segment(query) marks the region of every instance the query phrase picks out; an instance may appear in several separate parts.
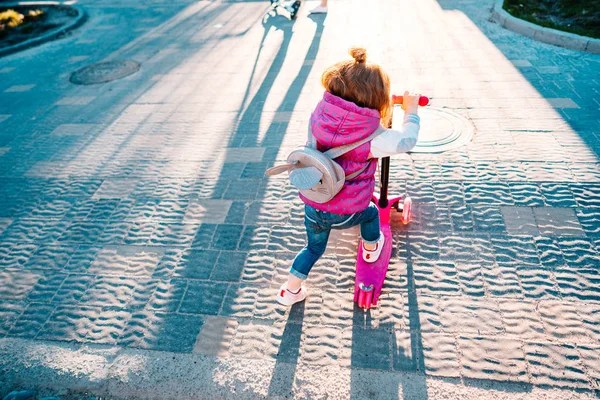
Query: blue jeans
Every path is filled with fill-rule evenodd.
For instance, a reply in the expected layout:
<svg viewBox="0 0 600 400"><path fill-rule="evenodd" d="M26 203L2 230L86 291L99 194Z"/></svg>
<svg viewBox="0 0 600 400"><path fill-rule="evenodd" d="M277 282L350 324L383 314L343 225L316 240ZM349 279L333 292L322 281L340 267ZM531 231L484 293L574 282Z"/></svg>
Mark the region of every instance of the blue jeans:
<svg viewBox="0 0 600 400"><path fill-rule="evenodd" d="M299 278L305 280L316 261L322 256L326 249L327 244L331 229L346 229L357 225L361 226L361 236L364 243L373 244L379 240L380 234L380 227L378 207L371 203L368 208L361 212L349 215L345 214L335 214L318 210L308 205L305 205L305 216L304 221L307 233L308 243L300 252L296 257L291 268L290 273Z"/></svg>

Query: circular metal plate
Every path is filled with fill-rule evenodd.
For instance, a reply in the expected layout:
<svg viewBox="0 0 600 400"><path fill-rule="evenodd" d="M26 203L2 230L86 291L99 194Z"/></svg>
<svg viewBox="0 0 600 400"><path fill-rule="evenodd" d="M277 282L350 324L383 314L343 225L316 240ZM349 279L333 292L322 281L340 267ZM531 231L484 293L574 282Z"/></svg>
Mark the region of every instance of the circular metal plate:
<svg viewBox="0 0 600 400"><path fill-rule="evenodd" d="M136 72L140 69L140 64L133 61L111 61L107 62L103 62L91 65L74 72L71 76L70 81L75 84L88 85L108 82L123 78Z"/></svg>
<svg viewBox="0 0 600 400"><path fill-rule="evenodd" d="M427 107L419 108L419 115L421 119L420 126L419 137L416 146L410 151L416 153L438 153L458 148L470 142L473 136L474 131L473 126L467 118L446 109L437 108L429 106ZM402 118L404 112L400 109L396 109L394 114ZM394 125L403 123L401 119L394 121Z"/></svg>

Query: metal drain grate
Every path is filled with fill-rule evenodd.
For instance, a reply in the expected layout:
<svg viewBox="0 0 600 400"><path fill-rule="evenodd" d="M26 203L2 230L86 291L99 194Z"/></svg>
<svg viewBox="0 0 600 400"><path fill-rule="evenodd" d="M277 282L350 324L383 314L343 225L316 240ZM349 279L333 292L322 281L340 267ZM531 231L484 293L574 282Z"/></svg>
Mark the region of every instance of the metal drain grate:
<svg viewBox="0 0 600 400"><path fill-rule="evenodd" d="M120 79L130 75L136 72L140 69L140 64L134 61L110 61L108 62L103 62L91 65L81 69L73 73L70 78L70 81L75 84L86 85L96 84L108 82Z"/></svg>

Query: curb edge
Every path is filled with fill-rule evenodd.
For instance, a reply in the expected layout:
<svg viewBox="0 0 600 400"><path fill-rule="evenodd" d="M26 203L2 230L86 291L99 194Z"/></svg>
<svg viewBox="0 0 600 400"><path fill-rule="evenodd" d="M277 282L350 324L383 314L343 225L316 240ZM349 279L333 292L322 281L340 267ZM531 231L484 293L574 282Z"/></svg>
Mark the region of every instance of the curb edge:
<svg viewBox="0 0 600 400"><path fill-rule="evenodd" d="M52 6L59 5L71 8L77 11L78 15L75 20L68 24L51 31L41 36L27 40L5 48L0 49L0 57L8 55L31 48L49 41L56 39L65 33L79 27L87 20L88 16L86 12L79 6L62 4L57 2L49 1L48 2L40 1L38 2L23 2L2 4L3 7L26 6L47 5Z"/></svg>
<svg viewBox="0 0 600 400"><path fill-rule="evenodd" d="M491 20L508 30L531 38L538 41L574 50L596 54L600 54L600 39L596 39L554 29L543 27L533 23L515 17L503 9L504 0L496 0L492 8Z"/></svg>

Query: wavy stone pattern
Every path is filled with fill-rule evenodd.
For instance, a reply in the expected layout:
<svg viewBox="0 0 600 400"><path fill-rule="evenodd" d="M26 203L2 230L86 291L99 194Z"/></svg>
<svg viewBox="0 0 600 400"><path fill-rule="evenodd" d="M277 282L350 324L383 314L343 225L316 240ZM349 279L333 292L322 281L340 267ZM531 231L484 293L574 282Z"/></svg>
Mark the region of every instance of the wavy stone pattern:
<svg viewBox="0 0 600 400"><path fill-rule="evenodd" d="M479 379L489 379L503 381L528 382L526 363L521 341L509 338L489 337L476 337L460 336L457 341L461 359L462 373L463 377Z"/></svg>
<svg viewBox="0 0 600 400"><path fill-rule="evenodd" d="M95 101L84 107L48 105L43 93L65 94L60 82L49 80L7 103L7 115L36 115L24 125L16 117L2 120L0 161L0 335L38 340L71 341L171 352L196 353L275 362L273 377L291 379L283 373L319 367L349 367L353 384L380 373L398 371L460 379L461 383L488 387L484 381L516 382L515 389L530 388L522 383L589 390L600 388L599 352L600 324L600 197L597 122L596 58L542 47L487 23L489 9L474 2L451 2L456 12L432 12L427 2L401 10L409 18L431 22L414 26L431 46L390 35L392 16L365 34L368 41L386 36L388 48L403 48L406 64L388 69L394 83L410 75L437 103L471 119L477 131L471 144L440 154L408 153L392 159L390 193L409 193L413 200L413 221L403 226L398 213L392 213L393 253L379 305L366 313L352 303L359 228L332 233L326 254L315 266L308 281L309 299L293 308L280 307L274 299L297 253L305 244L303 205L287 176L265 177L266 169L281 162L305 136L307 117L322 91L313 79L326 52L303 61L283 42L266 37L254 73L247 59L253 35L240 34L240 21L250 30L257 20L237 11L252 4L242 2L218 15L230 40L206 31L195 15L131 51L131 57L148 57L155 45L165 49L126 92L105 86L94 88ZM56 68L40 59L20 60L19 72L2 74L8 88L27 76L36 81L35 71ZM74 119L95 129L83 135L65 135ZM294 34L309 40L317 24L295 24ZM327 30L316 34L310 48L333 45ZM375 395L394 397L399 393L397 384L392 395L371 382ZM304 383L298 374L288 393L271 395L289 396ZM384 51L382 63L398 64L393 53ZM391 0L389 6L370 12L397 11ZM291 90L278 83L280 78L290 78ZM200 45L210 47L210 54L196 52ZM461 61L477 57L477 68ZM467 35L472 46L459 46ZM256 85L246 94L248 78ZM561 108L575 101L580 108Z"/></svg>
<svg viewBox="0 0 600 400"><path fill-rule="evenodd" d="M583 365L579 356L574 346L570 345L557 345L546 343L526 342L524 348L529 367L529 372L531 375L532 383L538 385L547 385L567 387L586 388L590 387L589 381L585 374Z"/></svg>

